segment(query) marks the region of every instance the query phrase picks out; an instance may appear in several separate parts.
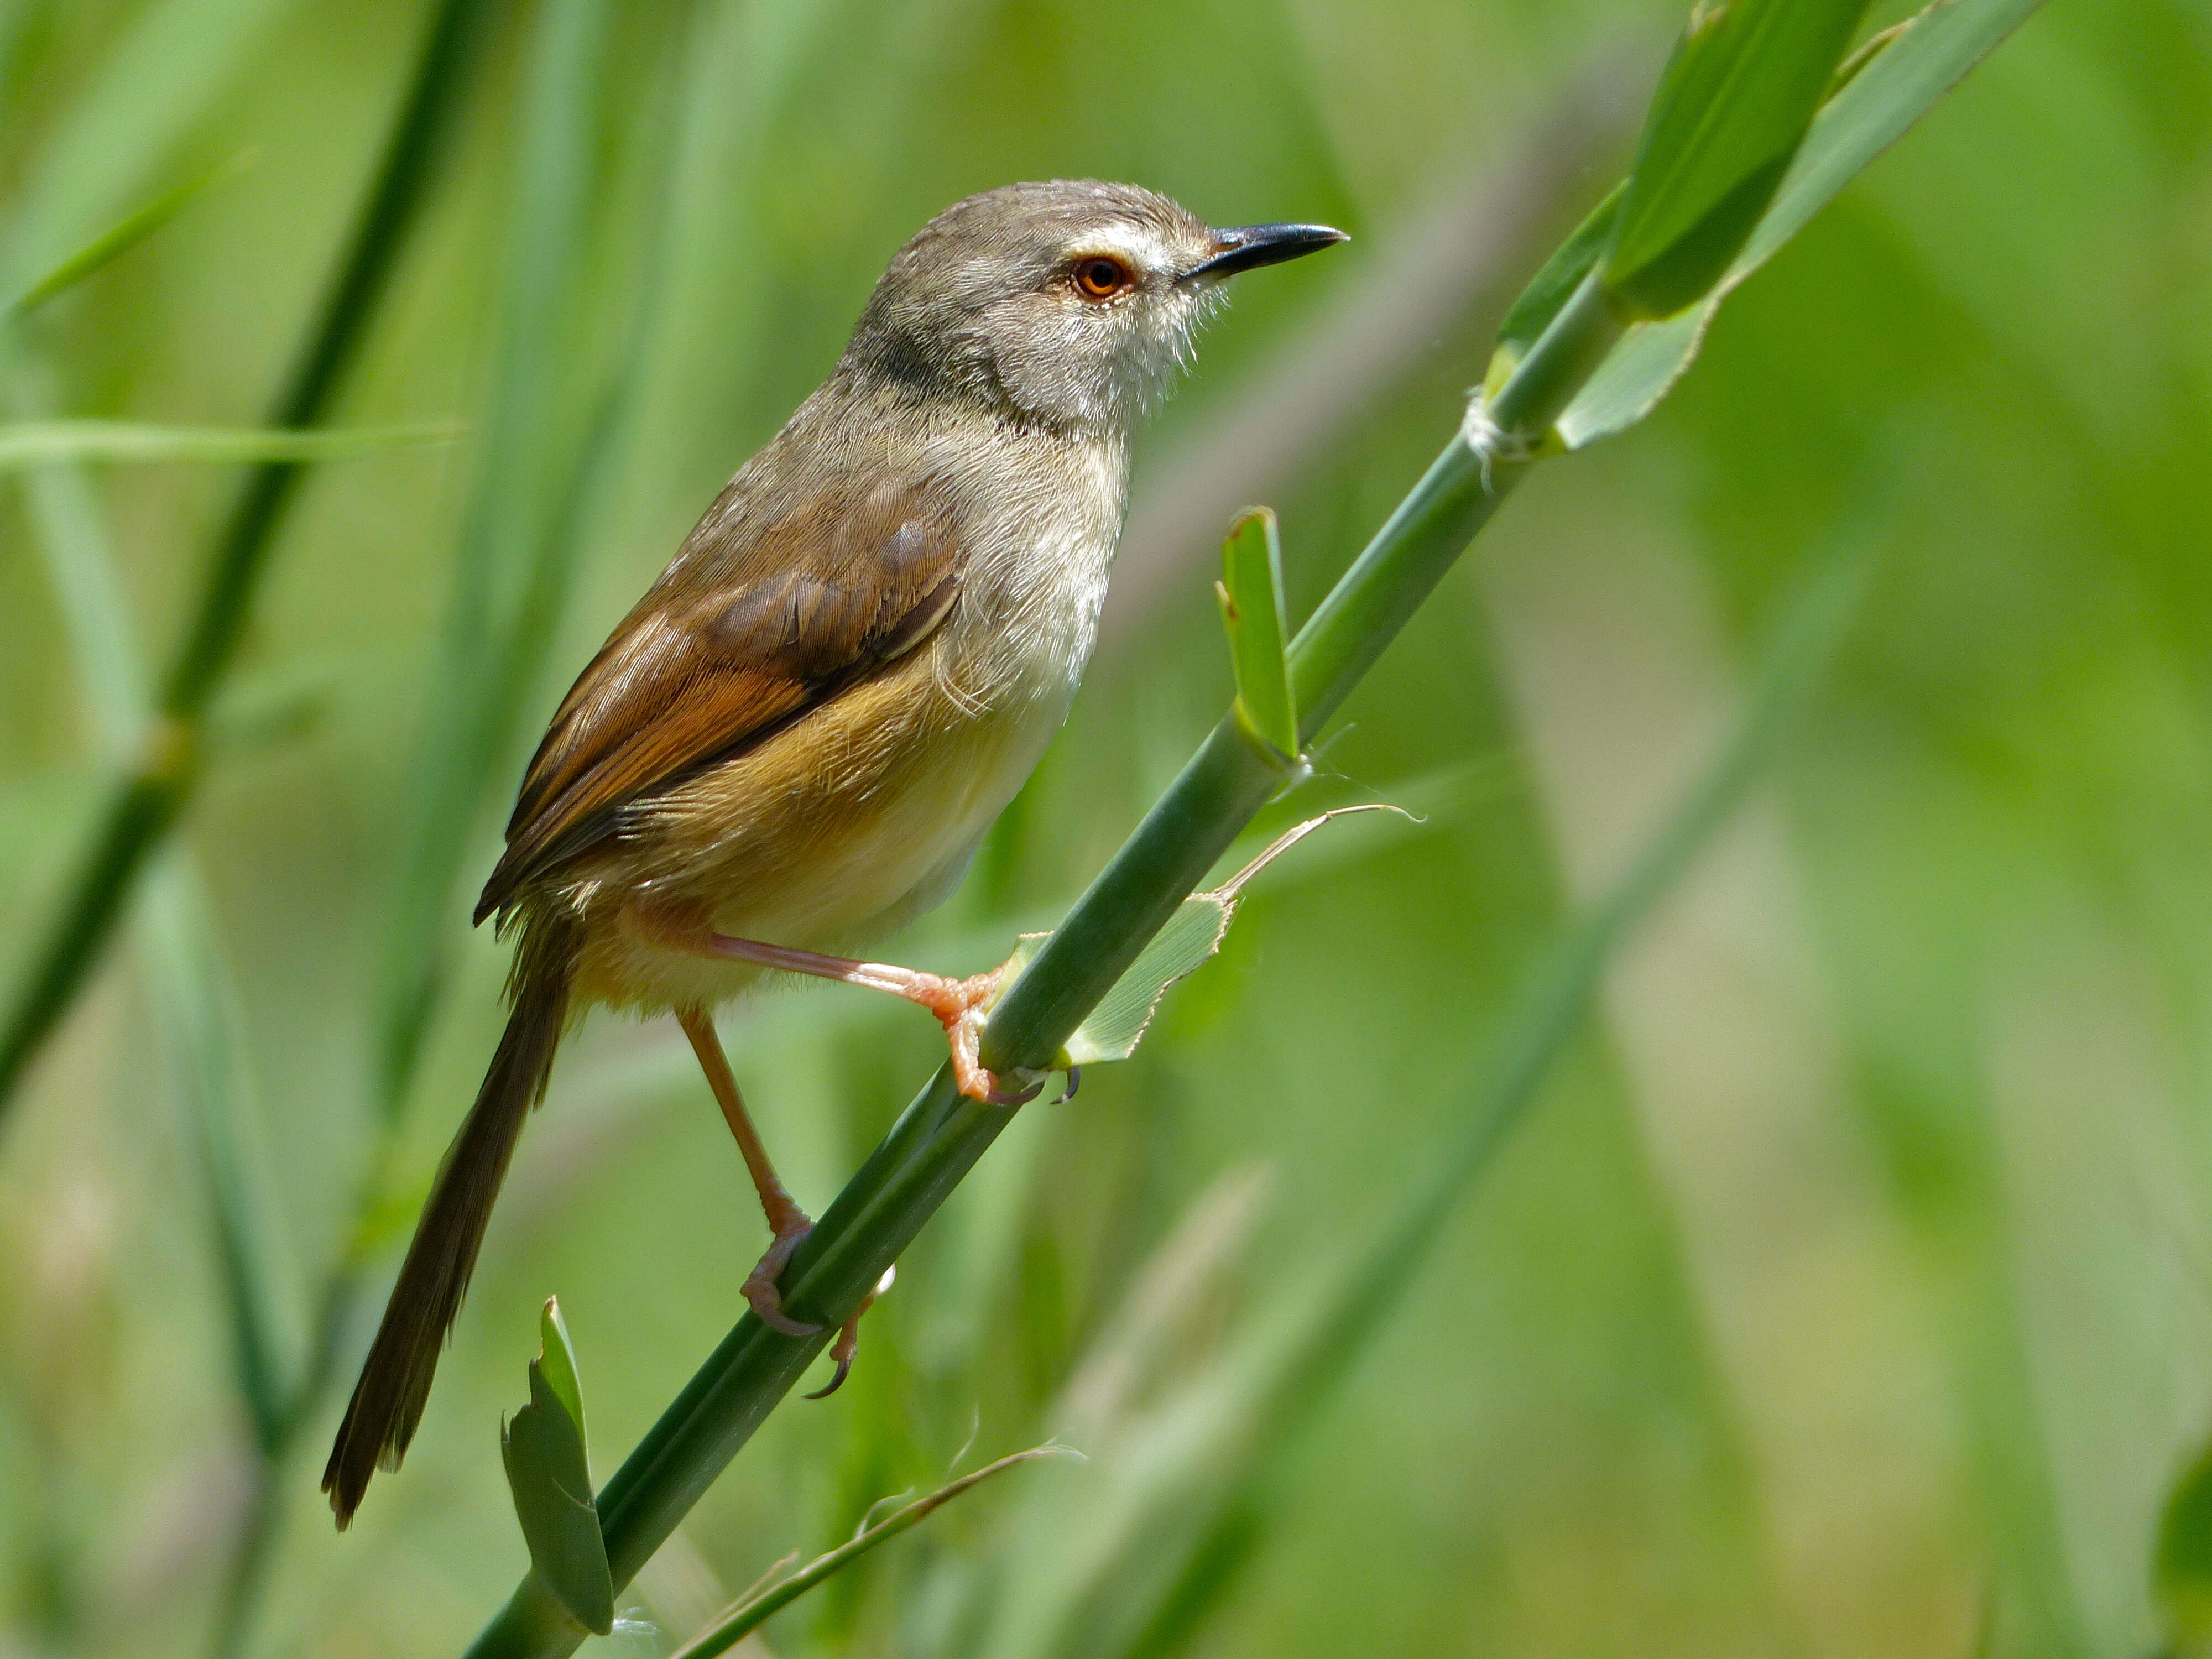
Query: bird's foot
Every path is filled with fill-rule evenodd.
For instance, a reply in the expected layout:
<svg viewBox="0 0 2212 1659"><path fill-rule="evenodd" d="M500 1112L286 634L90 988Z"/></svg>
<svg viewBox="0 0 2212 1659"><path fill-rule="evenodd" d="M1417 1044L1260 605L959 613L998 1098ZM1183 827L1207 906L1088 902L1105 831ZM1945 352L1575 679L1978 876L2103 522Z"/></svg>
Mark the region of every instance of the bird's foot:
<svg viewBox="0 0 2212 1659"><path fill-rule="evenodd" d="M812 1231L812 1222L793 1206L784 1223L777 1227L774 1241L744 1281L740 1291L763 1324L786 1335L804 1338L819 1334L822 1325L794 1320L782 1311L782 1296L777 1280L796 1247Z"/></svg>
<svg viewBox="0 0 2212 1659"><path fill-rule="evenodd" d="M804 1396L810 1400L825 1399L837 1391L848 1377L857 1347L857 1332L861 1319L875 1300L891 1288L896 1279L896 1267L888 1267L874 1288L866 1295L841 1328L838 1337L830 1351L836 1368L832 1378L823 1388Z"/></svg>
<svg viewBox="0 0 2212 1659"><path fill-rule="evenodd" d="M926 1008L938 1018L946 1034L955 1081L961 1093L981 1102L1005 1106L1027 1104L1042 1091L1042 1078L1018 1090L1003 1090L996 1075L980 1063L980 1042L988 1006L995 997L1008 966L962 980L900 969L906 982L896 988L896 993Z"/></svg>
<svg viewBox="0 0 2212 1659"><path fill-rule="evenodd" d="M980 1062L979 1051L986 1011L1012 965L1012 960L988 973L958 979L892 964L842 957L712 933L691 933L672 928L641 910L625 913L629 924L643 936L669 948L852 984L894 994L930 1010L945 1029L957 1085L963 1094L981 1102L1006 1106L1025 1104L1042 1091L1042 1076L1024 1075L1019 1091L1002 1090L995 1075Z"/></svg>

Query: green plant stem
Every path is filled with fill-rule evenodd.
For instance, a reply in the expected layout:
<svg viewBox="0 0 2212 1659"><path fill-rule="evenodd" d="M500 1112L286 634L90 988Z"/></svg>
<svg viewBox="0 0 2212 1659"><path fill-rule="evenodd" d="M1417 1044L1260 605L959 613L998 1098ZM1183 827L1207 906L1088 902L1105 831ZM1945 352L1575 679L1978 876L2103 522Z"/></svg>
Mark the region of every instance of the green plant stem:
<svg viewBox="0 0 2212 1659"><path fill-rule="evenodd" d="M963 1476L905 1505L793 1573L744 1598L715 1618L705 1630L679 1648L670 1659L714 1659L799 1597L879 1545L921 1523L937 1510L983 1482L1020 1464L1053 1455L1077 1455L1066 1448L1042 1446L1012 1454Z"/></svg>
<svg viewBox="0 0 2212 1659"><path fill-rule="evenodd" d="M1288 654L1302 737L1310 742L1425 599L1532 462L1530 452L1618 334L1593 283L1587 283L1532 349L1488 411L1504 440L1488 464L1456 434L1292 640ZM994 1012L982 1044L985 1061L995 1070L1042 1067L1284 781L1274 763L1241 733L1232 710L1219 724Z"/></svg>
<svg viewBox="0 0 2212 1659"><path fill-rule="evenodd" d="M1495 1050L1448 1092L1460 1130L1406 1182L1407 1198L1339 1272L1302 1283L1285 1344L1261 1389L1237 1416L1249 1452L1237 1474L1208 1519L1152 1610L1126 1645L1097 1647L1097 1659L1161 1659L1182 1651L1204 1618L1224 1601L1266 1532L1325 1413L1377 1328L1402 1305L1447 1222L1528 1110L1584 1025L1617 954L1740 808L1776 751L1782 732L1837 651L1857 611L1878 544L1871 538L1816 571L1771 631L1740 720L1709 765L1686 787L1629 869L1534 960Z"/></svg>
<svg viewBox="0 0 2212 1659"><path fill-rule="evenodd" d="M155 721L132 769L115 789L73 886L0 1036L0 1111L3 1111L29 1064L82 986L149 856L176 823L200 775L197 757L206 707L234 658L287 509L296 494L303 463L267 462L253 469L216 538L198 610L163 683ZM313 427L326 413L354 361L446 152L490 0L441 0L372 190L333 286L268 424L281 428Z"/></svg>
<svg viewBox="0 0 2212 1659"><path fill-rule="evenodd" d="M807 1236L781 1279L793 1314L825 1327L812 1339L786 1338L744 1315L598 1495L603 1531L617 1589L625 1587L825 1346L830 1334L879 1279L1014 1115L957 1094L945 1066L922 1090ZM1540 439L1620 331L1586 284L1533 347L1487 411L1499 435L1486 459L1457 435L1294 640L1291 659L1304 732L1310 735L1345 698L1531 461ZM995 1070L1042 1066L1284 781L1275 764L1239 732L1233 714L1224 717L994 1011L984 1038L984 1058ZM566 1655L586 1634L530 1577L469 1650L474 1659Z"/></svg>

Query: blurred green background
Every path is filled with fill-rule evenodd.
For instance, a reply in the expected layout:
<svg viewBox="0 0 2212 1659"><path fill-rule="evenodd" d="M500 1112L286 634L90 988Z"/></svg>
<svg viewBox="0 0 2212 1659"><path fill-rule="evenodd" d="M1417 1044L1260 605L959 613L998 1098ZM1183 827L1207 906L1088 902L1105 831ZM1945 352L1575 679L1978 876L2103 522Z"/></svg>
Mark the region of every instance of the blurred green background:
<svg viewBox="0 0 2212 1659"><path fill-rule="evenodd" d="M845 1538L874 1500L1056 1433L1093 1455L1012 1472L780 1617L746 1653L894 1655L2148 1655L2160 1640L2148 1570L2164 1493L2212 1426L2212 11L2198 0L2064 0L2039 16L1726 307L1691 379L1638 432L1539 471L1354 698L1316 782L1276 813L1389 799L1424 816L1333 825L1261 880L1218 960L1174 992L1139 1057L1023 1115L905 1260L842 1395L778 1412L638 1583L623 1651L663 1654L781 1556ZM1138 0L1097 9L1021 0L547 0L494 8L431 196L334 418L346 426L453 422L459 436L319 465L285 528L186 827L0 1129L0 1653L325 1653L457 1652L526 1565L496 1452L554 1291L578 1345L602 1480L721 1334L763 1238L741 1166L672 1024L590 1023L526 1139L417 1443L341 1539L313 1489L338 1400L324 1393L268 1470L242 1403L204 1147L210 1101L237 1136L282 1371L303 1372L333 1267L363 1237L372 1273L334 1334L335 1388L350 1382L399 1238L496 1035L504 951L465 922L538 721L726 476L826 371L884 260L949 200L1019 177L1122 177L1171 192L1211 221L1327 220L1354 245L1245 284L1146 440L1106 638L1071 724L954 900L892 953L971 972L1065 907L1214 721L1231 688L1207 580L1229 513L1254 498L1280 509L1294 610L1309 607L1451 431L1511 292L1618 173L1680 9L1668 0ZM164 189L223 169L173 223L8 330L0 391L9 414L258 425L314 318L432 15L418 0L5 0L0 6L0 243L62 222L81 240ZM1844 648L1791 727L1758 795L1611 969L1601 1010L1377 1333L1286 1442L1236 1445L1254 1334L1396 1216L1457 1127L1532 961L1579 901L1602 892L1713 749L1768 622L1808 571L1854 555L1877 561ZM157 464L23 470L0 479L0 987L17 984L134 732L127 686L174 648L236 473ZM930 1021L834 986L792 991L725 1017L737 1071L796 1194L822 1206L939 1057ZM1192 1503L1236 1490L1241 1523L1192 1621L1126 1632ZM395 972L441 963L396 1137L384 1137ZM427 940L410 933L422 845L445 847Z"/></svg>

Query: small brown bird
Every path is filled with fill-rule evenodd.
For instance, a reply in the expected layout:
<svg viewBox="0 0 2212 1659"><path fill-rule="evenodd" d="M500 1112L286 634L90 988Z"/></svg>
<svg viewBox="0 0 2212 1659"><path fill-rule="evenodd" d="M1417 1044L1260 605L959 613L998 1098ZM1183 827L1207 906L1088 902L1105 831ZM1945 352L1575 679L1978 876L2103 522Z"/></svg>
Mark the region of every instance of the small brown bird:
<svg viewBox="0 0 2212 1659"><path fill-rule="evenodd" d="M891 259L831 376L735 476L562 701L526 775L500 860L475 910L518 934L507 1025L476 1100L445 1158L340 1429L322 1483L343 1528L377 1467L396 1468L413 1436L524 1119L543 1093L564 1029L592 1005L676 1015L695 1049L757 1188L775 1242L743 1286L759 1318L792 1335L817 1334L781 1313L776 1277L811 1223L781 1186L750 1120L712 1024L712 1011L777 969L888 989L929 1008L945 1025L960 1088L980 1099L1015 1100L976 1060L981 1014L998 975L960 981L828 954L887 933L945 897L1064 719L1089 658L1124 510L1130 436L1144 409L1169 384L1228 276L1344 240L1327 227L1281 223L1213 231L1170 199L1132 185L1055 181L1012 185L963 199L931 222ZM833 1350L841 1379L852 1355L856 1313Z"/></svg>

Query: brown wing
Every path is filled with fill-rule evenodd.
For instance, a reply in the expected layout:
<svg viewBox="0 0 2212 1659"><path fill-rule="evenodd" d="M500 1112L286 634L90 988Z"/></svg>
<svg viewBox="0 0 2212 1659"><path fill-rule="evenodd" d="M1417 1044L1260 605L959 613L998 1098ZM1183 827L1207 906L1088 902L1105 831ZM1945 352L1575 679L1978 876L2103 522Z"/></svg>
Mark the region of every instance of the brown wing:
<svg viewBox="0 0 2212 1659"><path fill-rule="evenodd" d="M478 901L476 921L510 904L522 887L617 831L622 809L757 744L921 641L950 610L959 589L959 549L948 508L927 484L876 489L856 500L830 489L757 529L726 495L569 690L528 769L507 834L507 848Z"/></svg>

